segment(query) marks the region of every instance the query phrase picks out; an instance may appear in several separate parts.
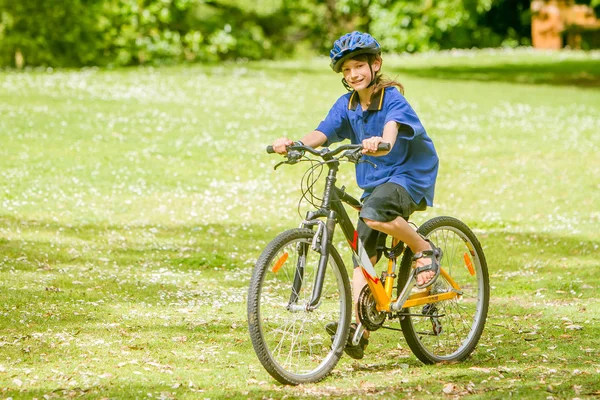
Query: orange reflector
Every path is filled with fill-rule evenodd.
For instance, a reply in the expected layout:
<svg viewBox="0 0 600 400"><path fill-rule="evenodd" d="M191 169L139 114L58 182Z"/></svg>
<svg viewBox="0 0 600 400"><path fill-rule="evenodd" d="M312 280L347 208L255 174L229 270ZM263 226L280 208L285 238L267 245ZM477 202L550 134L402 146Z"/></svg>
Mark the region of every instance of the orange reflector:
<svg viewBox="0 0 600 400"><path fill-rule="evenodd" d="M464 253L464 262L468 269L470 274L473 276L475 275L475 271L471 260L468 254L469 253Z"/></svg>
<svg viewBox="0 0 600 400"><path fill-rule="evenodd" d="M277 273L278 271L287 260L289 255L288 252L285 252L277 261L273 267L272 270L273 273Z"/></svg>

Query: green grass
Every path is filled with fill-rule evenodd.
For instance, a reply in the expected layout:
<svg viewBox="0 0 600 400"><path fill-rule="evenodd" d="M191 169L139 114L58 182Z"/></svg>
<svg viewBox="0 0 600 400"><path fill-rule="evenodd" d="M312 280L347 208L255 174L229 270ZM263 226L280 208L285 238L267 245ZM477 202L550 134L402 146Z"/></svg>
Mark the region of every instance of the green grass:
<svg viewBox="0 0 600 400"><path fill-rule="evenodd" d="M301 166L272 170L277 158L263 151L279 134L297 138L317 125L343 90L338 77L329 72L326 60L111 70L0 72L0 354L0 397L13 398L198 398L365 397L373 395L401 398L471 397L476 398L585 398L599 395L600 243L600 99L598 53L540 53L528 51L482 51L385 58L383 69L406 85L406 95L434 140L441 162L434 207L415 216L417 224L437 215L454 215L475 229L487 255L492 285L490 313L482 341L471 358L460 364L424 366L411 354L400 333L376 332L364 360L358 362L344 357L329 378L318 384L289 387L279 385L260 367L247 334L245 297L251 269L262 248L281 230L297 226ZM350 164L339 175L357 195Z"/></svg>

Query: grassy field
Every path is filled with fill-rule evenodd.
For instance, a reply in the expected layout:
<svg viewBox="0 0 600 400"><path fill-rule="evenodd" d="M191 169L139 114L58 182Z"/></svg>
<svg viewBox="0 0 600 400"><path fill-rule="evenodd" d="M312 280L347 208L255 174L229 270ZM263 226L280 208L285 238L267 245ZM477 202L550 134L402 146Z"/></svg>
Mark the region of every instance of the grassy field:
<svg viewBox="0 0 600 400"><path fill-rule="evenodd" d="M376 332L363 361L343 358L330 377L320 383L295 387L280 386L263 370L251 347L246 324L246 290L253 265L262 249L278 232L298 225L297 205L303 166L272 169L278 158L265 154L264 147L281 134L297 138L315 127L344 89L325 60L109 70L0 72L0 398L238 398L365 397L381 395L393 398L587 398L600 396L600 156L600 55L596 53L538 53L530 51L482 51L385 58L384 71L404 83L407 96L435 143L441 160L434 207L415 216L417 224L435 215L452 215L468 223L478 234L487 256L492 286L490 313L481 344L470 359L460 364L424 366L411 354L400 333ZM350 164L339 175L357 195Z"/></svg>

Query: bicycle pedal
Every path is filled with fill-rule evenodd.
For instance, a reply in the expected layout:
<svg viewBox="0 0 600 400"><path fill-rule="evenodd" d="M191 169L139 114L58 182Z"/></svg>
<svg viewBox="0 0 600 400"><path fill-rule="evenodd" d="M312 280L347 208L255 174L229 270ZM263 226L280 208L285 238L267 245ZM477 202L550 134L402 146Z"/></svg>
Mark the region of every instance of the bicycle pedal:
<svg viewBox="0 0 600 400"><path fill-rule="evenodd" d="M366 329L365 328L362 324L363 323L359 323L356 329L353 337L351 343L353 346L357 346L359 343Z"/></svg>

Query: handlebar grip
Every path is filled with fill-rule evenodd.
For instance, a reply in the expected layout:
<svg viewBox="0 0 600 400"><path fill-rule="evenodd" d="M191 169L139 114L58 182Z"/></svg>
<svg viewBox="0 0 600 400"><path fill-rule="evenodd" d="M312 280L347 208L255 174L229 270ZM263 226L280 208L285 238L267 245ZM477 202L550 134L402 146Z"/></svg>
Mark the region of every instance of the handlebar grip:
<svg viewBox="0 0 600 400"><path fill-rule="evenodd" d="M387 151L391 149L390 143L385 143L383 142L378 144L378 151Z"/></svg>
<svg viewBox="0 0 600 400"><path fill-rule="evenodd" d="M267 153L271 154L275 153L275 152L272 145L268 145L266 149Z"/></svg>

